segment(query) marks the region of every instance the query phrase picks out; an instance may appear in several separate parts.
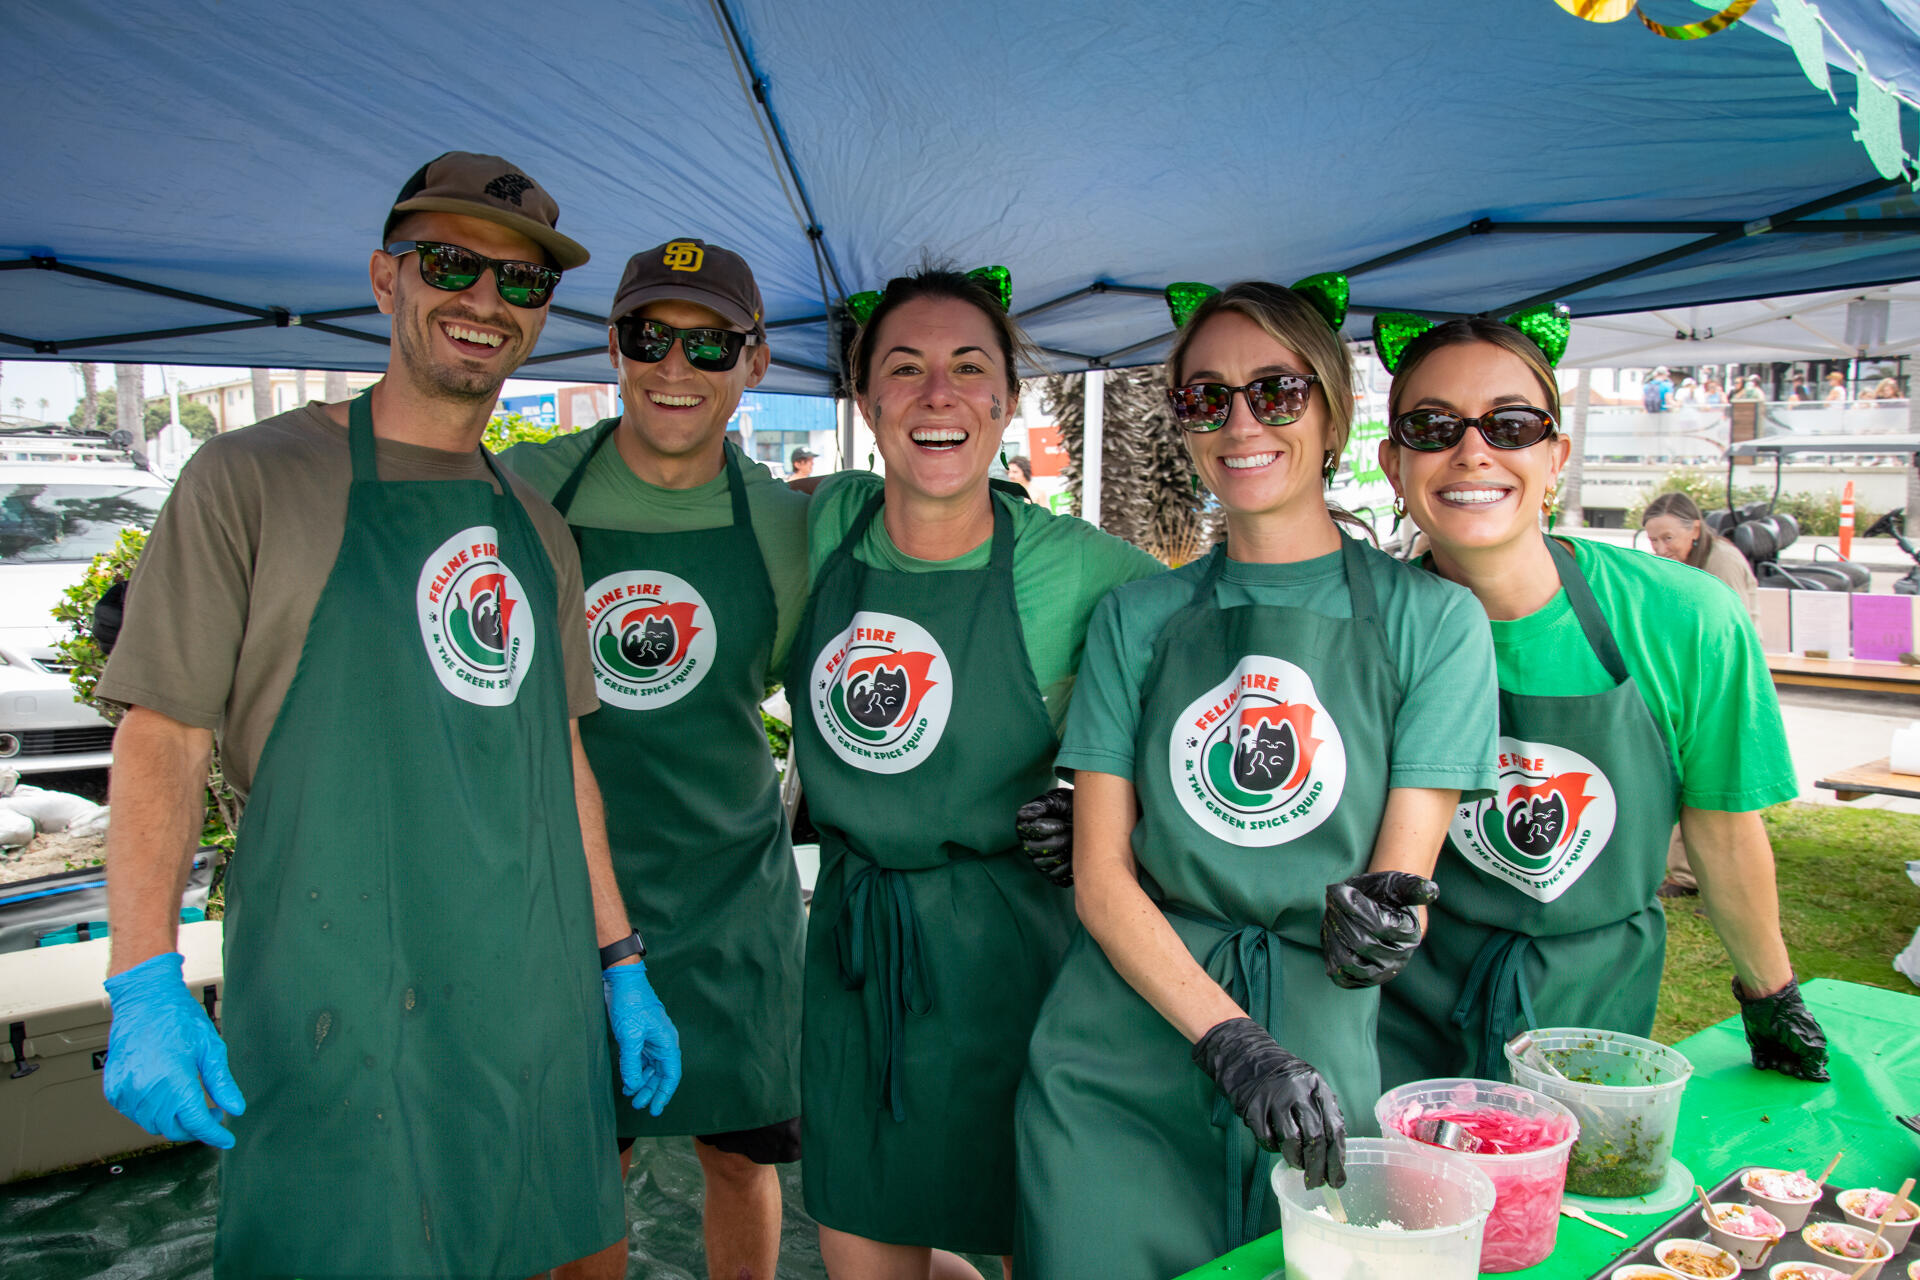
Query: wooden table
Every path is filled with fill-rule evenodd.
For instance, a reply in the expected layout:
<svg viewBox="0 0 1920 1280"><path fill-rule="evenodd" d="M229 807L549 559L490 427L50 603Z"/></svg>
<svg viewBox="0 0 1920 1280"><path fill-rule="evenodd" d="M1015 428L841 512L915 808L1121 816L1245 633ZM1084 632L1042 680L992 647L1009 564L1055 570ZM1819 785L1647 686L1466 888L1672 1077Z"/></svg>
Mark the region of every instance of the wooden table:
<svg viewBox="0 0 1920 1280"><path fill-rule="evenodd" d="M1889 770L1890 758L1881 759L1843 769L1815 782L1815 787L1833 791L1839 800L1851 802L1872 794L1920 799L1920 775L1894 773Z"/></svg>
<svg viewBox="0 0 1920 1280"><path fill-rule="evenodd" d="M1767 654L1766 659L1774 684L1920 696L1920 667L1893 662L1814 658L1791 655Z"/></svg>

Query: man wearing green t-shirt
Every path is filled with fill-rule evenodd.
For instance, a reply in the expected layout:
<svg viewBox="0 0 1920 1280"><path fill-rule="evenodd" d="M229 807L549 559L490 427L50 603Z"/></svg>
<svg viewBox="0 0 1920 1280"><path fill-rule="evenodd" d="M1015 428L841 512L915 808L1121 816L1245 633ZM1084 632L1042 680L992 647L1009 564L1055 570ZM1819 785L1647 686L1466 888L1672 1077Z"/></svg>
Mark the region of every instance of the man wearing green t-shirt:
<svg viewBox="0 0 1920 1280"><path fill-rule="evenodd" d="M803 918L798 878L758 704L784 656L806 601L806 499L725 441L725 428L746 388L759 383L769 364L760 293L745 260L724 248L682 237L637 254L628 262L610 313L609 355L620 376L623 414L575 435L509 449L503 460L554 502L580 546L589 641L602 709L581 722L581 736L605 796L615 872L681 1032L686 1071L679 1094L657 1119L628 1107L619 1112L623 1174L637 1136L692 1135L706 1181L704 1229L709 1275L730 1280L774 1273L782 1203L775 1165L799 1158L798 1067ZM625 1276L625 1242L555 1273L570 1277Z"/></svg>

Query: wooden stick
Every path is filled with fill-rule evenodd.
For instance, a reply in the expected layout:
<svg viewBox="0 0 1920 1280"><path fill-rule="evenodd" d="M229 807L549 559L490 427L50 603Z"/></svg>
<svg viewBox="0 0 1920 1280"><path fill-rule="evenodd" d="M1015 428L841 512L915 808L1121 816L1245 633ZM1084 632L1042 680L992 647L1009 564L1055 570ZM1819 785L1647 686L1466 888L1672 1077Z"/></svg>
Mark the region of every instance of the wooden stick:
<svg viewBox="0 0 1920 1280"><path fill-rule="evenodd" d="M1873 1239L1873 1244L1869 1246L1869 1254L1881 1239L1886 1225L1905 1204L1906 1198L1915 1186L1915 1178L1909 1176L1903 1183L1890 1204L1880 1217Z"/></svg>
<svg viewBox="0 0 1920 1280"><path fill-rule="evenodd" d="M1695 1189L1702 1207L1703 1219L1711 1226L1719 1227L1720 1223L1718 1218L1713 1209L1704 1186L1696 1182Z"/></svg>
<svg viewBox="0 0 1920 1280"><path fill-rule="evenodd" d="M1823 1187L1828 1178L1837 1166L1844 1153L1844 1148L1836 1152L1822 1173L1816 1181L1816 1185Z"/></svg>

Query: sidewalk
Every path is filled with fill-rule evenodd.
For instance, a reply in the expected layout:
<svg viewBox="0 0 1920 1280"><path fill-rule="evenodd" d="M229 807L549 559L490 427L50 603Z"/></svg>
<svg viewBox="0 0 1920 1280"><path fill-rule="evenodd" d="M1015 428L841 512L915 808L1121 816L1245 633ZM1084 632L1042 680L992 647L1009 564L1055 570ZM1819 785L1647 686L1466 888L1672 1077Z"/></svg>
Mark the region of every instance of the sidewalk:
<svg viewBox="0 0 1920 1280"><path fill-rule="evenodd" d="M1814 781L1837 770L1885 757L1894 730L1920 719L1920 700L1883 695L1784 687L1779 690L1781 708L1796 772L1801 786L1800 801L1840 805L1833 792L1814 788ZM1848 807L1881 809L1920 815L1920 801L1876 795L1845 803Z"/></svg>

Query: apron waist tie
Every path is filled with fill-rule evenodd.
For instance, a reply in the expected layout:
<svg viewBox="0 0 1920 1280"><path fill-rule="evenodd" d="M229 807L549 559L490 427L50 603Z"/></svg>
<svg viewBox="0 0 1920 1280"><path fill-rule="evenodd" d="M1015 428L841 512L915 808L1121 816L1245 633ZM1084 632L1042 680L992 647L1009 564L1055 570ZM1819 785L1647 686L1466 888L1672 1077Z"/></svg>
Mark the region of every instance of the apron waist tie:
<svg viewBox="0 0 1920 1280"><path fill-rule="evenodd" d="M1480 1029L1478 1059L1468 1068L1486 1079L1507 1080L1503 1047L1514 1034L1537 1025L1526 967L1535 950L1533 937L1496 928L1483 943L1475 957L1450 1019L1453 1025L1462 1029L1470 1043L1474 1034L1467 1024L1477 1008L1485 1013Z"/></svg>
<svg viewBox="0 0 1920 1280"><path fill-rule="evenodd" d="M925 1015L932 1006L922 958L924 949L918 917L906 881L907 872L878 865L848 849L849 871L841 907L833 925L842 988L857 991L866 985L869 925L881 987L880 998L885 1038L881 1085L896 1123L905 1121L901 1070L907 1014Z"/></svg>
<svg viewBox="0 0 1920 1280"><path fill-rule="evenodd" d="M1237 1004L1271 1032L1280 1022L1279 991L1276 980L1278 935L1260 925L1239 926L1165 902L1159 904L1165 913L1204 925L1224 934L1207 953L1202 967ZM1275 1154L1257 1144L1250 1129L1234 1111L1228 1098L1216 1088L1211 1117L1213 1126L1223 1131L1227 1195L1224 1210L1225 1234L1229 1250L1250 1242L1257 1234ZM1250 1157L1252 1165L1250 1176L1241 1174Z"/></svg>

